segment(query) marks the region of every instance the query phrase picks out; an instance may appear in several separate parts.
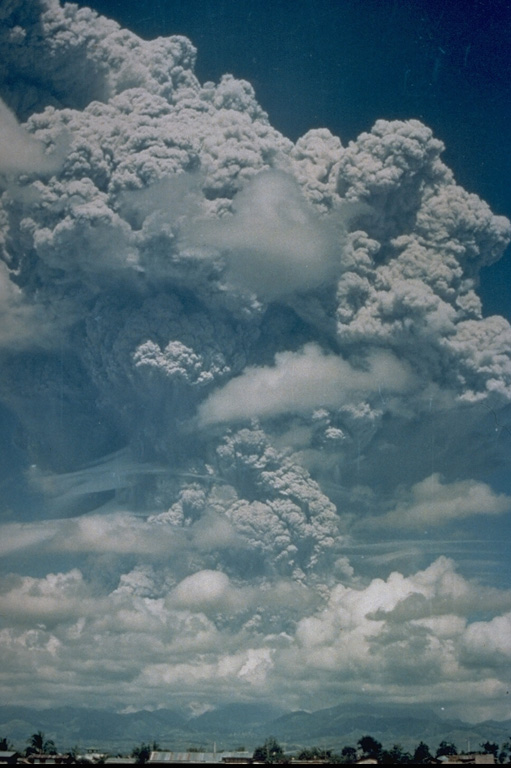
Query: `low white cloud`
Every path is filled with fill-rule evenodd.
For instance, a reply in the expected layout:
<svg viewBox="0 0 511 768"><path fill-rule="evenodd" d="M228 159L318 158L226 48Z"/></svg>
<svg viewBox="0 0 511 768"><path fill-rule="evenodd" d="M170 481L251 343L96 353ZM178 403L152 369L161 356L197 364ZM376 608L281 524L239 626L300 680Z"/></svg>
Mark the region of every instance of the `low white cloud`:
<svg viewBox="0 0 511 768"><path fill-rule="evenodd" d="M368 355L365 367L354 367L349 361L332 354L325 354L317 344L309 343L299 352L282 352L275 355L275 366L247 368L244 373L213 393L200 407L200 419L203 424L243 420L258 417L269 418L285 413L297 413L311 411L319 407L339 408L353 398L362 398L373 392L404 392L413 385L414 378L407 366L385 351L374 351Z"/></svg>
<svg viewBox="0 0 511 768"><path fill-rule="evenodd" d="M0 538L0 554L7 555L15 553L16 551L34 548L40 549L41 547L45 548L46 544L54 539L56 531L55 525L45 521L46 522L26 523L9 523L1 525L0 528L2 534Z"/></svg>
<svg viewBox="0 0 511 768"><path fill-rule="evenodd" d="M436 526L448 524L454 521L478 515L487 516L503 514L511 510L511 498L505 494L497 494L485 483L473 480L465 480L450 482L443 481L440 473L434 473L412 487L404 500L397 504L393 510L378 518L369 518L364 522L369 526L389 526L426 529L430 526Z"/></svg>
<svg viewBox="0 0 511 768"><path fill-rule="evenodd" d="M174 592L174 598L177 604L194 609L204 607L208 607L212 605L217 608L227 600L230 592L230 585L228 576L221 572L208 570L204 570L187 577L177 586Z"/></svg>
<svg viewBox="0 0 511 768"><path fill-rule="evenodd" d="M227 252L228 276L233 283L267 300L313 289L334 278L340 267L343 232L342 218L338 220L336 229L331 219L321 219L305 199L293 177L276 171L266 171L257 175L238 193L233 202L234 213L216 221L194 222L190 236L191 241Z"/></svg>
<svg viewBox="0 0 511 768"><path fill-rule="evenodd" d="M4 577L0 586L0 612L9 614L15 622L27 623L40 622L46 624L62 620L67 621L74 616L80 615L91 610L92 606L90 591L81 573L77 568L67 573L50 573L41 579L29 577Z"/></svg>
<svg viewBox="0 0 511 768"><path fill-rule="evenodd" d="M463 649L467 663L473 666L481 665L485 667L491 667L508 666L511 658L511 612L484 622L474 622L469 626L464 638Z"/></svg>
<svg viewBox="0 0 511 768"><path fill-rule="evenodd" d="M0 551L5 555L26 550L39 553L63 553L148 554L163 555L179 549L180 539L182 546L183 540L179 533L164 528L159 530L156 539L154 526L137 517L133 513L117 511L117 512L84 515L73 519L52 520L44 523L36 522L20 524L12 523L1 525L2 539Z"/></svg>
<svg viewBox="0 0 511 768"><path fill-rule="evenodd" d="M0 98L0 175L16 176L23 173L32 174L55 172L62 164L63 160L62 144L58 152L53 155L46 154L44 145L29 134L19 123L13 111Z"/></svg>
<svg viewBox="0 0 511 768"><path fill-rule="evenodd" d="M22 291L12 280L8 268L4 263L0 261L0 348L15 350L20 350L32 348L47 348L55 345L55 327L51 319L46 316L38 305L29 301ZM2 239L0 235L0 247Z"/></svg>
<svg viewBox="0 0 511 768"><path fill-rule="evenodd" d="M326 607L320 612L304 619L298 624L295 644L287 651L289 668L307 665L309 672L316 670L316 684L328 686L332 677L346 692L355 690L362 678L365 692L378 697L385 692L416 702L442 700L450 712L460 712L459 697L473 689L476 681L487 680L486 672L471 661L468 653L482 652L482 647L494 628L500 630L487 647L508 653L508 644L504 637L504 629L508 624L508 613L487 622L468 623L466 616L468 611L477 609L486 598L486 608L497 611L507 607L511 598L509 591L498 594L464 578L456 573L453 562L442 557L426 569L406 577L395 571L386 580L375 579L365 587L333 587ZM503 690L503 684L496 679L485 690L482 686L475 710L494 703Z"/></svg>
<svg viewBox="0 0 511 768"><path fill-rule="evenodd" d="M452 561L440 557L424 570L407 575L395 571L386 579L376 578L364 585L320 587L313 601L310 589L283 581L261 583L258 589L234 584L225 573L206 569L189 574L175 586L169 585L169 569L137 568L121 577L118 588L101 591L76 568L64 573L50 573L43 578L6 576L0 584L0 608L11 616L11 627L0 630L0 655L3 665L8 658L10 688L21 693L27 672L32 678L32 692L44 693L50 672L53 679L73 679L74 685L66 690L70 702L78 702L83 690L97 689L96 704L105 694L116 700L115 686L122 686L122 697L137 694L139 706L153 706L171 683L179 686L179 696L209 696L214 689L218 700L231 700L249 689L254 696L277 696L284 706L302 696L314 697L318 707L334 703L339 695L349 698L359 694L361 682L372 696L391 695L402 701L408 699L432 703L440 698L452 714L463 711L459 698L479 690L474 712L493 706L502 694L510 654L509 627L510 591L489 589L458 575ZM481 606L495 615L487 621L469 621L465 615Z"/></svg>

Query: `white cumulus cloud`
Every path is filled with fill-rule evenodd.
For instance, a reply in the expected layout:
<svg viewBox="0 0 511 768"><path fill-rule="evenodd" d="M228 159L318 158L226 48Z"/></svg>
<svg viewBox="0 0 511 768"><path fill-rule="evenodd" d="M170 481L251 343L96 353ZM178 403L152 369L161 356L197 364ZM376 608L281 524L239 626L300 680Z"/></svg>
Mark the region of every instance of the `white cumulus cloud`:
<svg viewBox="0 0 511 768"><path fill-rule="evenodd" d="M274 367L247 368L244 373L213 393L201 406L200 415L202 423L243 420L255 417L270 417L285 413L311 411L319 407L338 408L351 399L379 391L392 392L403 392L413 386L413 376L408 368L392 355L384 351L370 352L364 366L356 367L337 355L323 353L318 345L311 343L298 352L281 352L276 355Z"/></svg>
<svg viewBox="0 0 511 768"><path fill-rule="evenodd" d="M443 482L439 473L434 473L412 487L407 498L398 504L395 509L383 516L372 521L373 525L389 525L398 527L427 529L428 526L443 525L476 515L499 515L511 511L511 498L504 494L497 494L487 484L470 480L457 481L450 483Z"/></svg>

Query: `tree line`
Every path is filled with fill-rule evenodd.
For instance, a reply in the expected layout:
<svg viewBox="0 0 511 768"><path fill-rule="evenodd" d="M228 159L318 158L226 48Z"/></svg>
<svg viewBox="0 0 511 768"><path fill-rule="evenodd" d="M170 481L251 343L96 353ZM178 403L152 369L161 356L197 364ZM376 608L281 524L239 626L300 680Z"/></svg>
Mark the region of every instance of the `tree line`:
<svg viewBox="0 0 511 768"><path fill-rule="evenodd" d="M442 741L433 755L428 745L421 741L413 751L406 751L397 743L389 749L384 749L381 743L368 734L360 738L355 746L344 746L338 754L329 749L315 747L303 749L291 757L300 760L318 760L334 764L352 764L362 758L373 758L380 764L398 765L409 764L430 764L440 757L461 754L452 742ZM267 764L284 764L290 761L291 756L285 753L283 748L274 737L270 737L261 745L256 747L252 756L255 761ZM57 755L57 749L53 739L47 739L42 730L29 736L23 755L27 757L31 755ZM488 741L480 743L478 751L484 754L492 754L497 764L511 764L511 738L501 745ZM146 764L152 751L160 751L160 745L154 742L150 744L142 743L133 748L131 755L139 765ZM16 751L6 738L0 738L0 751ZM78 747L67 752L70 764L78 762ZM187 751L199 751L196 747Z"/></svg>
<svg viewBox="0 0 511 768"><path fill-rule="evenodd" d="M442 741L434 754L430 751L429 745L421 741L413 751L406 751L398 744L393 745L390 749L384 749L382 744L371 736L367 735L360 738L355 746L344 746L338 755L329 749L317 747L308 748L300 751L295 758L299 760L319 760L335 764L352 764L361 759L376 759L379 764L399 765L408 764L429 764L435 762L439 757L461 754L452 742ZM269 737L262 746L257 746L252 756L256 761L266 763L286 763L289 759L282 747L274 737ZM511 764L511 738L501 746L494 742L487 741L480 744L478 750L484 754L493 754L496 763L505 764Z"/></svg>

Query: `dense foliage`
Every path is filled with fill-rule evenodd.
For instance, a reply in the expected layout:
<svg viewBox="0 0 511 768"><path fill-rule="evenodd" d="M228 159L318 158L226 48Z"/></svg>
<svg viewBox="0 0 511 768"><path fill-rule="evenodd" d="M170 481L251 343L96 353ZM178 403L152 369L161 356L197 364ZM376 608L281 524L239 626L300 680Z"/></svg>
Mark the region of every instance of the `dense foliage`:
<svg viewBox="0 0 511 768"><path fill-rule="evenodd" d="M284 757L284 750L274 737L269 737L262 746L258 746L254 751L253 756L254 760L266 763L277 763L283 761Z"/></svg>
<svg viewBox="0 0 511 768"><path fill-rule="evenodd" d="M441 741L434 755L427 744L421 740L412 752L405 751L400 744L394 744L390 749L384 749L381 743L368 734L358 740L356 746L347 745L342 748L340 754L336 754L331 750L320 747L310 747L302 750L296 755L285 754L281 745L272 736L254 751L253 757L256 761L264 763L286 763L294 759L315 761L333 764L353 764L362 759L376 759L378 764L399 765L408 764L412 765L431 764L437 763L438 757L458 755L457 747L451 742ZM480 751L484 754L494 754L496 764L511 764L511 740L500 747L496 743L488 741L480 744Z"/></svg>
<svg viewBox="0 0 511 768"><path fill-rule="evenodd" d="M26 749L26 755L28 756L34 754L47 754L52 755L57 753L57 750L54 741L50 739L46 739L45 734L41 731L39 731L31 735L28 740L28 745Z"/></svg>
<svg viewBox="0 0 511 768"><path fill-rule="evenodd" d="M155 742L151 743L153 745L142 742L141 744L134 747L131 753L131 757L135 758L138 765L143 765L148 761L152 751L156 751L159 750L159 745Z"/></svg>

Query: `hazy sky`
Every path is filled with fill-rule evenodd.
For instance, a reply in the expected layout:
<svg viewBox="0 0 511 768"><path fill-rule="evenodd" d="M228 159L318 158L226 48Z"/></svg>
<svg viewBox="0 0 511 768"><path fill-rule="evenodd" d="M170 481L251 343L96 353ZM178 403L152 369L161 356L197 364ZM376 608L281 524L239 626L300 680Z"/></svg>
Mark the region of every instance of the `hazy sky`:
<svg viewBox="0 0 511 768"><path fill-rule="evenodd" d="M511 569L509 565L511 345L509 319L509 51L509 4L473 2L464 13L432 2L95 2L96 10L51 0L17 0L0 8L0 333L1 473L0 684L5 702L46 706L175 707L196 713L228 701L258 701L311 710L348 700L429 704L438 712L475 720L511 718L508 674L511 655Z"/></svg>

